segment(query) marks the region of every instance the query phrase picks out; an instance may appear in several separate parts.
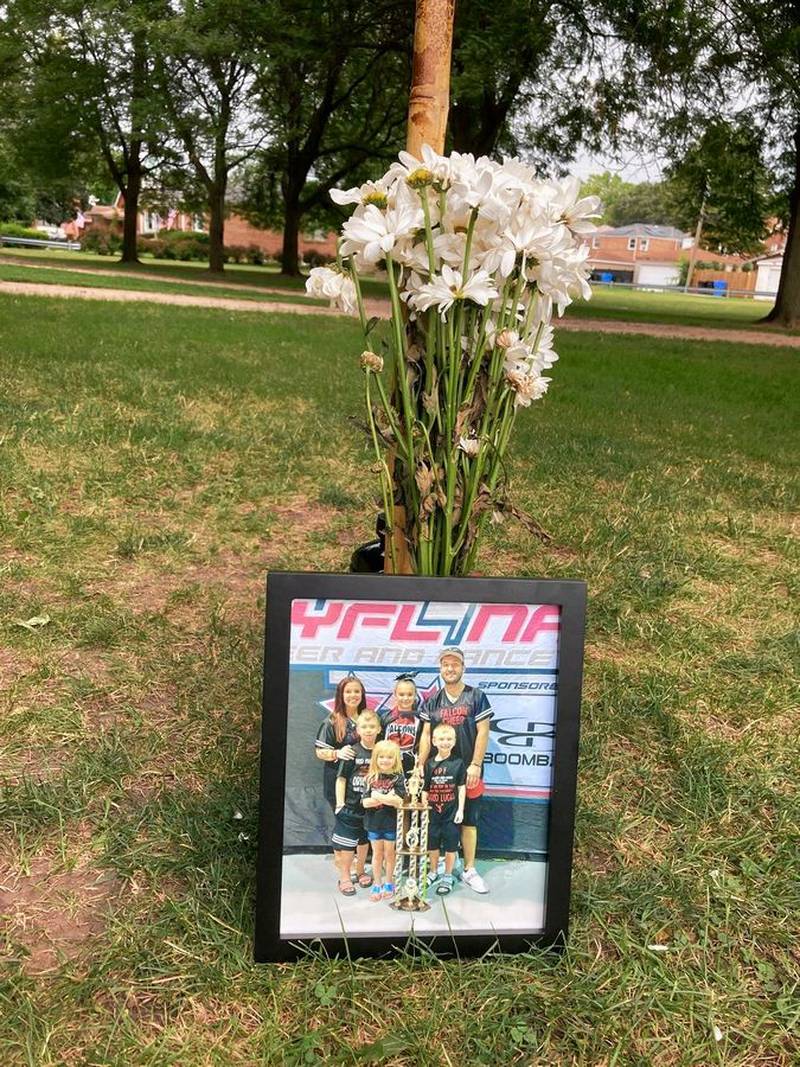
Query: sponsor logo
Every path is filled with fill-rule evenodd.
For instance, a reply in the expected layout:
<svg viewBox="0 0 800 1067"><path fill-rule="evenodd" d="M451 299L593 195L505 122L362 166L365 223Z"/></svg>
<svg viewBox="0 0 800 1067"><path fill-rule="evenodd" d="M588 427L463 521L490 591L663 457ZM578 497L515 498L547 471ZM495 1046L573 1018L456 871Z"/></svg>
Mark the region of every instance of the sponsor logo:
<svg viewBox="0 0 800 1067"><path fill-rule="evenodd" d="M505 747L518 748L533 748L538 739L553 739L555 735L555 730L552 723L529 721L520 729L521 720L512 718L494 719L490 725L490 729L498 744Z"/></svg>
<svg viewBox="0 0 800 1067"><path fill-rule="evenodd" d="M502 751L498 752L487 752L484 762L491 765L499 766L550 767L553 759L550 753L507 752Z"/></svg>

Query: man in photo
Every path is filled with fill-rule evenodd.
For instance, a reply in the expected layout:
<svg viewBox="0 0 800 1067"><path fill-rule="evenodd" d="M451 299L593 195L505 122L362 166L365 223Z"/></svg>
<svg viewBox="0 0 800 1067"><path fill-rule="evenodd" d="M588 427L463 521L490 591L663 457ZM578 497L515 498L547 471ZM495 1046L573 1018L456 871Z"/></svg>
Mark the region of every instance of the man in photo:
<svg viewBox="0 0 800 1067"><path fill-rule="evenodd" d="M454 646L445 646L439 654L439 666L444 685L438 693L426 700L420 711L422 727L419 746L419 762L424 767L431 753L432 730L440 723L452 726L457 736L453 754L461 760L466 768L466 799L461 830L461 841L464 859L463 882L476 893L487 894L489 889L475 867L478 837L478 825L483 787L483 762L488 744L492 711L486 693L463 682L465 663L462 650Z"/></svg>

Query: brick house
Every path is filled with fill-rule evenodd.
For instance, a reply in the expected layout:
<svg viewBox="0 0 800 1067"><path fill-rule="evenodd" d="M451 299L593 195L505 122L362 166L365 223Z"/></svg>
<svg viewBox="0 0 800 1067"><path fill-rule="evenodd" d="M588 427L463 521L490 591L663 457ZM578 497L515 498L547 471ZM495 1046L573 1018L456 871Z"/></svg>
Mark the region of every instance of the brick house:
<svg viewBox="0 0 800 1067"><path fill-rule="evenodd" d="M226 246L256 247L272 258L279 256L282 245L282 235L279 231L258 228L233 211L224 222L224 242ZM161 231L207 232L207 220L201 215L171 210L166 218L154 210L142 209L137 215L137 232L144 237L157 236ZM83 212L84 226L80 228L74 220L62 225L61 229L69 239L78 240L90 229L106 231L115 227L121 234L125 198L119 192L111 205L96 204ZM313 250L331 256L336 255L336 234L321 231L300 235L299 246L301 254Z"/></svg>
<svg viewBox="0 0 800 1067"><path fill-rule="evenodd" d="M591 240L591 248L588 260L593 280L641 285L676 286L680 283L681 261L690 259L694 237L673 227L652 224L636 223L620 227L601 227ZM696 258L699 263L712 261L715 265L713 269L700 269L693 272L692 285L710 284L716 280L727 280L729 289L750 290L755 286L755 271L742 271L741 267L748 261L746 257L714 253L700 248Z"/></svg>

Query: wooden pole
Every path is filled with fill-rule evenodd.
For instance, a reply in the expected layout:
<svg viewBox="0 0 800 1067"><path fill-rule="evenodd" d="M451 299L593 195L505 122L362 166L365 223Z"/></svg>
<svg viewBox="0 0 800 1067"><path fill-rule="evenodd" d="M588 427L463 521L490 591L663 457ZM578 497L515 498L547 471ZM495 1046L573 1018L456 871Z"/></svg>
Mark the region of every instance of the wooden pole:
<svg viewBox="0 0 800 1067"><path fill-rule="evenodd" d="M451 58L455 0L416 0L412 74L408 114L406 150L418 158L425 143L438 153L443 153L448 112ZM395 504L393 514L393 537L397 564L396 573L409 574L413 570L404 533L406 516L404 507ZM384 568L388 574L392 569L390 553L386 552ZM390 469L394 468L394 455L390 459Z"/></svg>
<svg viewBox="0 0 800 1067"><path fill-rule="evenodd" d="M692 277L698 253L704 223L706 202L704 198L702 203L699 215L690 256L684 288L684 292L687 293L691 285Z"/></svg>

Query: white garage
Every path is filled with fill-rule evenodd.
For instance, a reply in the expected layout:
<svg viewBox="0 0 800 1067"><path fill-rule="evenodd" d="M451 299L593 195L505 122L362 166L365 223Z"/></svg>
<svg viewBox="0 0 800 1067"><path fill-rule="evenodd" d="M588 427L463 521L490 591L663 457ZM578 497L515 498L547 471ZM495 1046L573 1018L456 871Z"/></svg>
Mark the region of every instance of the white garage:
<svg viewBox="0 0 800 1067"><path fill-rule="evenodd" d="M771 299L777 294L783 261L783 254L762 257L757 263L756 294L756 299Z"/></svg>
<svg viewBox="0 0 800 1067"><path fill-rule="evenodd" d="M640 285L669 286L677 286L679 282L679 273L677 263L636 263L634 282Z"/></svg>

